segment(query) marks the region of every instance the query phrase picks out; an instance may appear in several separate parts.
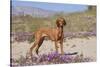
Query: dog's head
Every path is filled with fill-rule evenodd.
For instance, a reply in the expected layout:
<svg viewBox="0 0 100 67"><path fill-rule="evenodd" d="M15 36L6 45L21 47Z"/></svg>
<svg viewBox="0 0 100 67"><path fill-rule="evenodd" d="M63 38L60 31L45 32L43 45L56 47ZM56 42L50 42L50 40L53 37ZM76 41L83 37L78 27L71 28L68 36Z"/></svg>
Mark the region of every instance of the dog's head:
<svg viewBox="0 0 100 67"><path fill-rule="evenodd" d="M56 20L57 27L62 27L66 25L66 22L64 18L61 17Z"/></svg>

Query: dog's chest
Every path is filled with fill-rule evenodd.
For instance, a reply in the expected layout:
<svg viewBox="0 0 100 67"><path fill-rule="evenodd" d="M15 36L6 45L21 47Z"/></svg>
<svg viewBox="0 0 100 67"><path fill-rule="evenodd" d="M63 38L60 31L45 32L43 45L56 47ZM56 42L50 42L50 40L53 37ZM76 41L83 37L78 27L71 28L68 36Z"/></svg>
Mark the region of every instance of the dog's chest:
<svg viewBox="0 0 100 67"><path fill-rule="evenodd" d="M42 37L47 37L49 36L45 33L42 33Z"/></svg>

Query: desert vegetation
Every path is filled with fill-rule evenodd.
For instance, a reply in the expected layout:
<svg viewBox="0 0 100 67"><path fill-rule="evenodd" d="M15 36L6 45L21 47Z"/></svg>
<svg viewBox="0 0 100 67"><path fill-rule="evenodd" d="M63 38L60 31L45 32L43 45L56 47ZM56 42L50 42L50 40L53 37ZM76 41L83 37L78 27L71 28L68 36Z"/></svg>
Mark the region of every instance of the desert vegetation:
<svg viewBox="0 0 100 67"><path fill-rule="evenodd" d="M15 66L25 66L34 65L38 65L51 64L59 64L63 63L61 64L68 63L74 63L85 62L89 62L94 60L88 57L84 58L82 54L80 55L74 55L76 56L67 54L61 55L55 52L51 52L53 53L39 55L39 57L37 57L33 56L32 59L34 61L30 62L30 60L22 56L18 59L20 60L17 60L11 59L12 63L13 61L12 65Z"/></svg>
<svg viewBox="0 0 100 67"><path fill-rule="evenodd" d="M64 12L60 13L56 13L52 16L46 17L37 17L26 14L24 14L24 12L19 15L12 15L12 32L34 32L34 31L38 29L36 28L47 27L55 27L55 22L58 17L64 17L66 20L67 24L64 31L67 32L89 32L89 31L91 32L96 31L96 7L92 8L94 9L87 8L89 9L83 12L71 13L67 14L69 13L62 13Z"/></svg>

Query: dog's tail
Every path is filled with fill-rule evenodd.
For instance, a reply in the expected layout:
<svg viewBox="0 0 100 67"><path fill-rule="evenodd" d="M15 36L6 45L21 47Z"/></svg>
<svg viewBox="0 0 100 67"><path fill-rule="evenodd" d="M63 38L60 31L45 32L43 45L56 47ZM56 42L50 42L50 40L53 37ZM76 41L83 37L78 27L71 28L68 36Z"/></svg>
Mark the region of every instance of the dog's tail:
<svg viewBox="0 0 100 67"><path fill-rule="evenodd" d="M35 38L34 33L31 33L28 41L30 42L28 43L30 43L34 42Z"/></svg>

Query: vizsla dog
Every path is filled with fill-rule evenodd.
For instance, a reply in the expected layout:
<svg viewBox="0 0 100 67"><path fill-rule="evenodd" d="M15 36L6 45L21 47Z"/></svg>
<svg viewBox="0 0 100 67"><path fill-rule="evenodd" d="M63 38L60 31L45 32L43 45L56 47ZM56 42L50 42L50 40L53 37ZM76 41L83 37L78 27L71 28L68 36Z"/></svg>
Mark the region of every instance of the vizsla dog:
<svg viewBox="0 0 100 67"><path fill-rule="evenodd" d="M47 37L51 39L53 41L55 41L55 48L57 53L58 51L58 45L56 44L60 43L61 54L65 53L63 51L63 36L64 38L63 31L63 26L67 25L66 24L65 19L63 18L58 18L56 21L56 25L57 27L53 29L49 28L41 28L37 30L34 34L35 38L34 44L31 46L30 51L31 56L32 56L32 52L33 48L37 47L36 48L35 50L38 55L39 46L40 47L41 46L45 37Z"/></svg>

